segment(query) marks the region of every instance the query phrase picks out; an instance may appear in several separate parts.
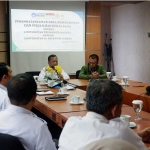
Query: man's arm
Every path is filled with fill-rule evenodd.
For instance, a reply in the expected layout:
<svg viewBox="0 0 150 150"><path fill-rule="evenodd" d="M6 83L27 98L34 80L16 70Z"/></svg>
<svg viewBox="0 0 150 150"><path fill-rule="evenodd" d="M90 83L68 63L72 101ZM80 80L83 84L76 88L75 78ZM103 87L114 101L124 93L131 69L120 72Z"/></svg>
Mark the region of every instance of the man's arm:
<svg viewBox="0 0 150 150"><path fill-rule="evenodd" d="M150 127L146 128L145 129L138 132L137 133L142 139L143 142L148 142L150 139Z"/></svg>
<svg viewBox="0 0 150 150"><path fill-rule="evenodd" d="M107 78L106 72L104 67L101 65L100 64L98 69L99 75L99 77L102 78Z"/></svg>
<svg viewBox="0 0 150 150"><path fill-rule="evenodd" d="M148 150L148 149L142 141L141 137L137 134L131 129L128 127L127 126L126 130L122 130L122 136L123 138L122 139L126 140L132 144L136 147L137 147L138 150Z"/></svg>
<svg viewBox="0 0 150 150"><path fill-rule="evenodd" d="M79 76L80 79L90 79L91 77L92 76L88 74L88 70L87 66L83 66L81 69Z"/></svg>
<svg viewBox="0 0 150 150"><path fill-rule="evenodd" d="M56 150L56 148L51 136L51 135L48 129L47 124L43 124L43 125L40 130L36 141L36 148L34 149L39 150Z"/></svg>
<svg viewBox="0 0 150 150"><path fill-rule="evenodd" d="M10 101L8 97L7 92L3 90L2 92L0 91L0 98L1 98L0 103L0 111L5 109L10 105ZM1 90L3 89L0 89Z"/></svg>
<svg viewBox="0 0 150 150"><path fill-rule="evenodd" d="M39 79L44 79L45 75L46 75L46 71L45 67L43 68L42 69L39 75Z"/></svg>
<svg viewBox="0 0 150 150"><path fill-rule="evenodd" d="M71 78L69 76L62 68L62 73L61 73L63 77L63 79L67 80Z"/></svg>

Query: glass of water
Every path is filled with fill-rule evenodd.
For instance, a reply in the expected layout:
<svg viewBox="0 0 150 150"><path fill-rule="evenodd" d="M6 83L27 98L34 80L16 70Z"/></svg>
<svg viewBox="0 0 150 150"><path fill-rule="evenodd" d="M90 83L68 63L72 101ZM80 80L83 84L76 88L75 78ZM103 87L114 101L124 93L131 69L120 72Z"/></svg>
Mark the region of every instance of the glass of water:
<svg viewBox="0 0 150 150"><path fill-rule="evenodd" d="M111 72L106 72L107 78L110 79L111 79Z"/></svg>
<svg viewBox="0 0 150 150"><path fill-rule="evenodd" d="M143 101L139 100L133 100L132 102L133 108L136 114L135 120L141 120L143 118L139 118L138 114L141 112L143 105Z"/></svg>
<svg viewBox="0 0 150 150"><path fill-rule="evenodd" d="M125 85L126 87L127 85L127 84L129 77L127 76L123 76L123 81Z"/></svg>

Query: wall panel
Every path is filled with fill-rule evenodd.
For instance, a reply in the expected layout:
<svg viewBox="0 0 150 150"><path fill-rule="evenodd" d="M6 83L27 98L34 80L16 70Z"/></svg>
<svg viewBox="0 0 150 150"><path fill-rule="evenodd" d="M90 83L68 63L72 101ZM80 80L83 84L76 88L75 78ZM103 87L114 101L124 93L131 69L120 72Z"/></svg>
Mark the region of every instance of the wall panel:
<svg viewBox="0 0 150 150"><path fill-rule="evenodd" d="M87 15L95 16L99 16L100 14L100 9L99 5L100 7L100 2L88 2L87 7Z"/></svg>
<svg viewBox="0 0 150 150"><path fill-rule="evenodd" d="M0 41L5 41L3 42L7 41L6 36L7 36L6 33L0 33Z"/></svg>
<svg viewBox="0 0 150 150"><path fill-rule="evenodd" d="M100 50L101 45L100 42L100 34L86 34L86 50L91 50L89 51L96 50Z"/></svg>
<svg viewBox="0 0 150 150"><path fill-rule="evenodd" d="M89 17L88 15L87 20L88 24L86 26L86 30L89 34L89 32L98 33L100 32L100 27L101 29L100 22L100 17Z"/></svg>
<svg viewBox="0 0 150 150"><path fill-rule="evenodd" d="M7 31L6 24L6 18L7 20L6 15L6 2L4 1L0 1L0 62L4 62L8 63L7 60L7 41L6 43L7 39L7 34L6 29Z"/></svg>
<svg viewBox="0 0 150 150"><path fill-rule="evenodd" d="M88 2L87 4L87 8L86 25L86 43L85 60L86 65L88 62L89 55L93 54L97 54L100 58L101 61L101 23L100 6L100 2ZM102 61L98 62L101 63L101 62Z"/></svg>
<svg viewBox="0 0 150 150"><path fill-rule="evenodd" d="M0 43L0 53L2 51L6 51L7 47L7 44L5 43Z"/></svg>
<svg viewBox="0 0 150 150"><path fill-rule="evenodd" d="M7 53L5 52L0 52L0 62L7 62Z"/></svg>

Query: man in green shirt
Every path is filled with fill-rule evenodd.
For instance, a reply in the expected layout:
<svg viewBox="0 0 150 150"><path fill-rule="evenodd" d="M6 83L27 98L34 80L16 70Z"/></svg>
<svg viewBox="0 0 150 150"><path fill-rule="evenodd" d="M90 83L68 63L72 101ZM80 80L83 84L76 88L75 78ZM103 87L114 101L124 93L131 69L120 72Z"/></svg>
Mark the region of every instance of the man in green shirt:
<svg viewBox="0 0 150 150"><path fill-rule="evenodd" d="M98 65L99 57L95 54L93 54L89 56L89 62L88 64L83 66L81 69L79 76L80 79L93 79L104 78L108 77L106 76L106 72L103 66L102 65Z"/></svg>

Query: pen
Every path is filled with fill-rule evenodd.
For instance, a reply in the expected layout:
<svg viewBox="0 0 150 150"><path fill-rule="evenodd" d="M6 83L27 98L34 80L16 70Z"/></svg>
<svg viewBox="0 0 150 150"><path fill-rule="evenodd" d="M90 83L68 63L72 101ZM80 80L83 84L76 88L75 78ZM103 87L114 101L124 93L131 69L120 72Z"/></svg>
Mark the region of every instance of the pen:
<svg viewBox="0 0 150 150"><path fill-rule="evenodd" d="M144 85L133 85L133 87L144 87Z"/></svg>

